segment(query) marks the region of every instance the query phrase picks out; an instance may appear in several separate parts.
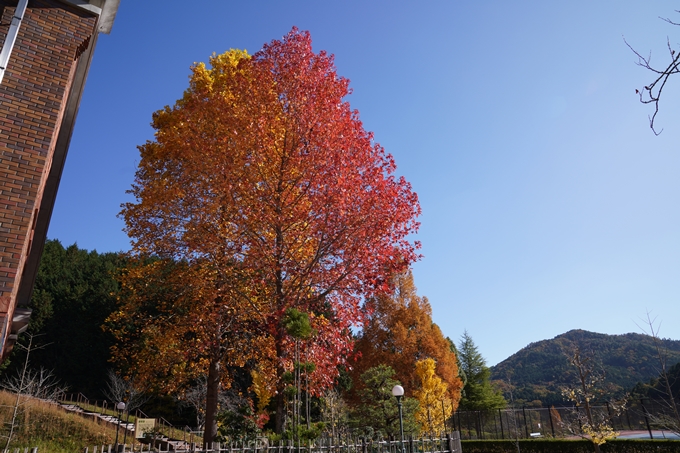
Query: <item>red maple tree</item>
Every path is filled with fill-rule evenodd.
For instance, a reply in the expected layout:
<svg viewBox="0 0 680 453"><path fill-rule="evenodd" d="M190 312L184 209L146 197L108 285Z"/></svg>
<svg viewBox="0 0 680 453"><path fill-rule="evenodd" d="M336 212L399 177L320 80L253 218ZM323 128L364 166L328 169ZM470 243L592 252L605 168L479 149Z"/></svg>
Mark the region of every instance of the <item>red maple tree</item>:
<svg viewBox="0 0 680 453"><path fill-rule="evenodd" d="M317 392L330 385L351 348L351 326L362 323L361 305L364 298L385 289L389 277L416 259L418 244L410 242L408 236L417 231L420 209L417 198L406 179L394 177L395 162L363 127L357 112L344 99L350 92L348 80L337 75L331 55L313 52L309 33L294 29L281 39L273 41L251 57L237 50L211 57L209 69L201 63L192 68L190 87L179 102L154 114L155 139L140 147L141 159L132 192L137 201L125 205L122 213L136 253L148 254L210 264L218 301L249 313L248 319L258 319L261 331L269 336L277 380L276 429L282 431L285 407L283 374L292 367L292 341L281 322L284 312L292 307L312 315L316 334L304 345L308 359L317 365L312 381ZM210 427L206 425L206 436L210 438Z"/></svg>

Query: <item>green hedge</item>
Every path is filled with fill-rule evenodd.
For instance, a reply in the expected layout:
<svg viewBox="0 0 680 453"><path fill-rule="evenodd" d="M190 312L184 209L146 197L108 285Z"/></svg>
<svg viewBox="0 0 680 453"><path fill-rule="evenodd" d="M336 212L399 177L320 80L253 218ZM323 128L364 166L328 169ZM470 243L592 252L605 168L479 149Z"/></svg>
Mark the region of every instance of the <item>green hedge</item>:
<svg viewBox="0 0 680 453"><path fill-rule="evenodd" d="M617 439L608 442L600 447L603 453L680 453L680 441L664 440ZM538 439L519 440L520 453L594 453L593 444L587 440ZM463 453L517 453L517 446L515 441L507 440L463 440L462 445Z"/></svg>

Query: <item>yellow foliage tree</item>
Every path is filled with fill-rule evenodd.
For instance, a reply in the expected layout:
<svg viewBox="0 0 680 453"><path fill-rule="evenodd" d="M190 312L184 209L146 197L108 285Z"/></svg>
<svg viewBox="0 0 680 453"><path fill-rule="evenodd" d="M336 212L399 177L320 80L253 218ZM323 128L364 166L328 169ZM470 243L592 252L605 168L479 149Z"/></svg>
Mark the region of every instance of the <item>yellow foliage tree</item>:
<svg viewBox="0 0 680 453"><path fill-rule="evenodd" d="M253 382L251 388L257 398L257 409L259 413L264 413L275 391L276 385L276 378L274 374L266 372L262 370L263 367L261 363L259 369L250 371Z"/></svg>
<svg viewBox="0 0 680 453"><path fill-rule="evenodd" d="M421 387L413 393L419 402L419 407L416 413L416 419L421 427L422 431L432 434L439 433L445 430L445 424L447 419L451 416L453 408L452 402L448 395L448 386L436 373L436 362L432 357L416 362L416 373L420 380Z"/></svg>

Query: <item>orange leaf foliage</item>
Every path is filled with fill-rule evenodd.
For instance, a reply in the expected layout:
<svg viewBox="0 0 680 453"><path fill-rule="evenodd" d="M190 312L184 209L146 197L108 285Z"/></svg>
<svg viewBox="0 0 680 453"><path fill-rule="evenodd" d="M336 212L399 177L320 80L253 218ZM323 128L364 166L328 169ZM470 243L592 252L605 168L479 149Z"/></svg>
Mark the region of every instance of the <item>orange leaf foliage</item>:
<svg viewBox="0 0 680 453"><path fill-rule="evenodd" d="M119 278L121 285L118 310L109 316L107 327L118 340L112 351L113 360L128 374L155 385L159 389L170 392L176 391L191 379L206 374L210 361L219 361L228 366L243 366L246 360L265 357L271 348L266 336L254 336L251 331L256 331L248 311L221 302L230 296L223 290L218 290L214 280L215 273L203 267L182 262L178 263L166 260L139 260L130 264ZM224 375L222 385L229 386L229 375Z"/></svg>
<svg viewBox="0 0 680 453"><path fill-rule="evenodd" d="M415 391L421 388L422 380L418 374L416 363L429 358L436 360L436 373L446 384L449 397L456 408L461 397L462 381L459 377L455 353L451 351L449 343L437 325L432 320L432 311L426 297L418 297L412 275L410 271L397 275L393 280L393 290L390 295L381 295L367 301L367 309L370 313L370 317L356 343L356 351L360 354L352 373L353 377L358 377L369 368L382 364L390 365L396 371L395 378L402 383L407 393L413 395Z"/></svg>

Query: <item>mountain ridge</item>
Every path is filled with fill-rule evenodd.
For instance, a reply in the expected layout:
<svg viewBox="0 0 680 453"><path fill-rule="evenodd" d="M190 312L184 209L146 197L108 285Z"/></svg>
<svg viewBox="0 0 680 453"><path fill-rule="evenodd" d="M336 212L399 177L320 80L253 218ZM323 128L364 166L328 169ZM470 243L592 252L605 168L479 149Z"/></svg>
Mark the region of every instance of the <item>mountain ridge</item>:
<svg viewBox="0 0 680 453"><path fill-rule="evenodd" d="M510 400L509 390L512 389L512 399L516 402L532 406L549 405L562 403L561 388L575 383L575 371L568 361L568 351L577 346L585 353L592 352L596 362L604 372L608 389L605 397L619 397L629 391L639 382L646 382L659 375L659 361L652 336L638 333L630 333L615 335L595 333L579 329L574 329L550 339L533 342L528 345L495 366L491 367L491 378L505 391L506 399ZM662 345L668 352L668 367L680 361L680 340L660 339Z"/></svg>

